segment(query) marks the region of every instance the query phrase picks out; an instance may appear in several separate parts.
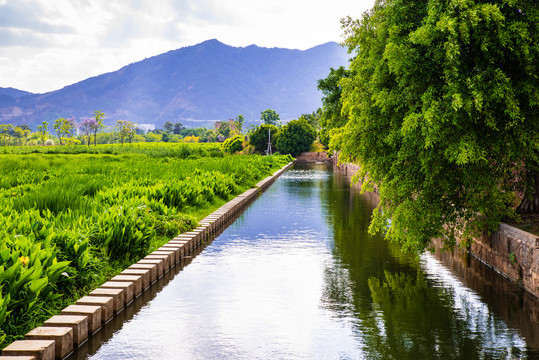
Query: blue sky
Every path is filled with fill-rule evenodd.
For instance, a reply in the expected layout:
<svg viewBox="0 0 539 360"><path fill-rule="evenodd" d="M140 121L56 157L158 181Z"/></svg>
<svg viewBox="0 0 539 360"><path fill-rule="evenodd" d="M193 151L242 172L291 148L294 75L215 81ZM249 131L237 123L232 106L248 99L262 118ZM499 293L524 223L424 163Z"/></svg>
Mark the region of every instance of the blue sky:
<svg viewBox="0 0 539 360"><path fill-rule="evenodd" d="M0 87L11 87L39 93L55 90L89 77L116 70L125 65L171 50L192 45L215 38L226 44L234 46L247 46L253 44L260 46L305 49L330 41L341 41L340 19L347 16L359 18L363 12L373 6L375 0L334 0L330 1L314 0L0 0Z"/></svg>

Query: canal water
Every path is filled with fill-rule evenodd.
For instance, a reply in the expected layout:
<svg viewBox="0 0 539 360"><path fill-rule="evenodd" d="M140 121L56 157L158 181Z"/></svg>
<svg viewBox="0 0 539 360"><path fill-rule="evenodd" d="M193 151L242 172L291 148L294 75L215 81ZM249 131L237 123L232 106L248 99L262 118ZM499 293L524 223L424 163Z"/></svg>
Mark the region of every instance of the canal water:
<svg viewBox="0 0 539 360"><path fill-rule="evenodd" d="M293 167L286 172L237 219L186 266L173 271L120 315L116 323L109 324L72 357L80 359L336 359L539 359L538 307L535 300L482 264L462 253L426 254L418 258L402 254L397 246L367 232L370 215L377 200L351 188L347 177L324 166Z"/></svg>

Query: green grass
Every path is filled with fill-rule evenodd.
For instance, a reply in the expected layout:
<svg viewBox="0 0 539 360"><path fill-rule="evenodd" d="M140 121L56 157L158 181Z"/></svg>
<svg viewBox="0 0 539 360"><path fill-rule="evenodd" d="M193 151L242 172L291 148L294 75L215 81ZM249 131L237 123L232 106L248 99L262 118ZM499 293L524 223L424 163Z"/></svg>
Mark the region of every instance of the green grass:
<svg viewBox="0 0 539 360"><path fill-rule="evenodd" d="M230 199L239 194L291 160L286 156L265 157L253 155L225 156L215 144L138 144L133 146L61 147L37 147L28 152L26 148L0 148L0 189L0 312L0 347L7 345L47 318L176 235L194 228L199 220Z"/></svg>

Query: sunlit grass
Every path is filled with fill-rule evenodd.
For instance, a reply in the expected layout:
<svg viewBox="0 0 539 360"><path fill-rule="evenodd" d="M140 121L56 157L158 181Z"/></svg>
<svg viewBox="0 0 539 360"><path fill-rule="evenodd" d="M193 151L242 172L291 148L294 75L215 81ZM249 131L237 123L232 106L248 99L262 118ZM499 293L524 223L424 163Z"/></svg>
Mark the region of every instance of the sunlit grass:
<svg viewBox="0 0 539 360"><path fill-rule="evenodd" d="M242 155L226 156L213 144L165 144L138 144L131 146L112 145L92 147L37 147L29 154L26 148L10 147L8 154L0 154L0 266L4 271L0 279L0 348L17 338L61 308L178 234L194 228L199 220L227 201L290 161L286 156L267 157ZM0 151L8 152L4 147Z"/></svg>

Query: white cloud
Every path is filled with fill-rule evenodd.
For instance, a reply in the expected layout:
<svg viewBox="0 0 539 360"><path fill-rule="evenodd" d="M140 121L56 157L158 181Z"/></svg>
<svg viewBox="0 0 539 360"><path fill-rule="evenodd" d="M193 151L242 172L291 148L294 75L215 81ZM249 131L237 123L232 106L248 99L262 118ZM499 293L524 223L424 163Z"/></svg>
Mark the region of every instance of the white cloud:
<svg viewBox="0 0 539 360"><path fill-rule="evenodd" d="M357 18L373 4L375 0L335 0L330 3L307 0L173 0L165 1L143 0L0 0L0 86L5 87L9 86L35 92L51 91L95 75L116 70L125 65L163 52L214 38L233 46L245 46L253 44L261 46L306 49L328 41L340 41L341 32L339 19L348 15Z"/></svg>

